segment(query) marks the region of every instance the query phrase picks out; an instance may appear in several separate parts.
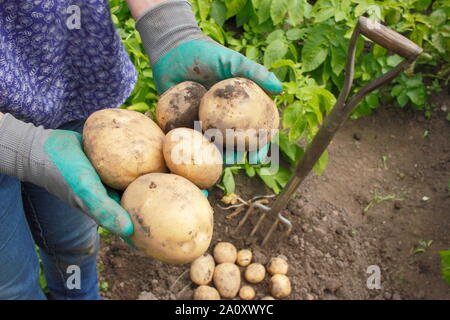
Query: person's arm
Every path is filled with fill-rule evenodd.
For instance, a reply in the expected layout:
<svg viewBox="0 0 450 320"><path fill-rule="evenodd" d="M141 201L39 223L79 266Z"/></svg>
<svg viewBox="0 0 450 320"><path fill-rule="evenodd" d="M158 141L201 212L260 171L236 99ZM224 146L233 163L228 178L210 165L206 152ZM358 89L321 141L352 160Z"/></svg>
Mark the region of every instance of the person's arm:
<svg viewBox="0 0 450 320"><path fill-rule="evenodd" d="M107 191L93 167L83 152L81 134L71 131L45 129L41 126L37 127L30 123L26 123L15 118L9 113L4 114L0 113L0 174L11 176L23 181L32 183L42 187L52 194L88 215L108 230L120 236L126 237L133 234L133 225L128 214L118 203L118 195Z"/></svg>
<svg viewBox="0 0 450 320"><path fill-rule="evenodd" d="M280 94L283 86L273 73L269 72L265 67L232 50L226 48L203 34L197 23L190 4L187 0L126 0L136 21L136 27L140 34L143 45L149 57L157 90L161 94L173 86L184 81L195 81L209 88L217 82L231 77L242 77L252 80L268 92L272 94Z"/></svg>
<svg viewBox="0 0 450 320"><path fill-rule="evenodd" d="M167 0L127 0L127 4L135 20L137 20L140 16L153 7Z"/></svg>

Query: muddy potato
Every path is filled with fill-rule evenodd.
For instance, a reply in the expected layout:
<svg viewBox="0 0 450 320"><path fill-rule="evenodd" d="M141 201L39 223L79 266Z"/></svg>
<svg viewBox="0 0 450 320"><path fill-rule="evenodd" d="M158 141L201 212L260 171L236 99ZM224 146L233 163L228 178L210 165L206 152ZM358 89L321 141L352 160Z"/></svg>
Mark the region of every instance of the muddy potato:
<svg viewBox="0 0 450 320"><path fill-rule="evenodd" d="M213 231L213 210L208 201L200 189L185 178L173 174L151 173L140 177L130 184L123 194L121 204L130 215L134 226L134 233L130 238L137 248L153 258L167 263L178 264L190 263L205 253L210 244Z"/></svg>
<svg viewBox="0 0 450 320"><path fill-rule="evenodd" d="M229 262L217 265L214 271L213 280L215 286L219 292L222 297L232 299L237 295L240 288L241 276L239 268L233 263L227 263Z"/></svg>
<svg viewBox="0 0 450 320"><path fill-rule="evenodd" d="M244 267L248 266L251 263L252 259L252 253L251 251L247 249L244 249L237 252L237 258L236 262L239 266Z"/></svg>
<svg viewBox="0 0 450 320"><path fill-rule="evenodd" d="M237 258L237 251L236 247L232 244L228 242L219 242L215 247L213 253L214 258L217 264L225 263L227 262L231 263L235 263Z"/></svg>
<svg viewBox="0 0 450 320"><path fill-rule="evenodd" d="M286 275L289 267L287 261L284 259L279 257L275 257L270 260L267 266L267 270L269 274L273 275L277 274L281 274Z"/></svg>
<svg viewBox="0 0 450 320"><path fill-rule="evenodd" d="M269 285L269 289L273 297L280 299L287 297L291 292L291 283L289 279L286 275L279 274L275 274L270 280Z"/></svg>
<svg viewBox="0 0 450 320"><path fill-rule="evenodd" d="M250 300L254 299L255 295L255 292L253 288L249 286L244 286L240 289L239 293L239 297L243 300Z"/></svg>
<svg viewBox="0 0 450 320"><path fill-rule="evenodd" d="M222 135L216 137L216 141L224 146L228 138L234 142L234 147L239 146L238 150L248 150L252 151L260 148L272 140L274 132L270 129L278 129L280 120L278 110L274 102L257 84L250 80L242 78L230 78L217 83L204 95L200 103L199 118L202 122L203 129L208 137L212 136L218 131ZM227 131L231 136L227 138Z"/></svg>
<svg viewBox="0 0 450 320"><path fill-rule="evenodd" d="M245 280L249 282L255 284L259 283L264 280L264 278L266 273L265 269L263 265L259 263L252 263L246 268L245 273Z"/></svg>
<svg viewBox="0 0 450 320"><path fill-rule="evenodd" d="M213 276L215 265L214 259L209 253L198 258L192 262L190 269L190 277L193 283L200 285L205 285L211 282Z"/></svg>
<svg viewBox="0 0 450 320"><path fill-rule="evenodd" d="M123 109L106 109L95 112L86 120L83 131L83 143L84 151L104 183L114 189L123 190L135 179L144 174L156 172L167 172L162 152L164 135L160 128L149 118L137 112Z"/></svg>
<svg viewBox="0 0 450 320"><path fill-rule="evenodd" d="M218 291L214 288L209 286L204 285L200 285L194 292L194 300L220 300L220 296Z"/></svg>
<svg viewBox="0 0 450 320"><path fill-rule="evenodd" d="M173 129L183 127L190 128L194 128L194 121L198 120L199 107L201 99L206 92L206 89L201 84L190 81L185 81L169 89L160 97L156 107L156 120L161 129L166 133Z"/></svg>
<svg viewBox="0 0 450 320"><path fill-rule="evenodd" d="M170 131L166 136L163 145L163 152L166 163L171 172L186 178L202 189L206 189L211 187L216 184L222 174L223 166L223 158L217 146L204 137L202 133L188 128L178 128Z"/></svg>

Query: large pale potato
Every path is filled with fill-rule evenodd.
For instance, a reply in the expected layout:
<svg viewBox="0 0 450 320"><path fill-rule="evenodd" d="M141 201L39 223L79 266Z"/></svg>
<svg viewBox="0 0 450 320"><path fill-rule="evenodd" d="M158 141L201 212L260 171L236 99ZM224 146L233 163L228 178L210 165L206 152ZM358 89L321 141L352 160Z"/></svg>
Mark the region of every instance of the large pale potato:
<svg viewBox="0 0 450 320"><path fill-rule="evenodd" d="M144 174L156 172L166 172L167 170L162 152L164 138L164 134L161 130L152 120L138 112L121 109L104 109L92 114L85 123L83 131L83 143L84 151L104 183L114 189L123 190L135 179Z"/></svg>
<svg viewBox="0 0 450 320"><path fill-rule="evenodd" d="M163 146L163 152L166 163L172 173L182 176L186 178L195 184L200 188L205 189L212 187L219 179L222 173L223 167L223 158L217 146L204 137L202 133L188 128L178 128L171 131L166 135Z"/></svg>
<svg viewBox="0 0 450 320"><path fill-rule="evenodd" d="M130 215L134 226L134 233L130 238L137 248L154 258L167 263L178 264L190 263L205 253L210 244L213 231L213 210L208 201L199 188L183 177L172 174L152 173L140 177L130 184L123 194L121 204Z"/></svg>
<svg viewBox="0 0 450 320"><path fill-rule="evenodd" d="M237 295L240 288L241 276L239 268L233 263L228 262L217 265L214 271L213 280L215 286L219 292L222 297L232 299Z"/></svg>
<svg viewBox="0 0 450 320"><path fill-rule="evenodd" d="M271 129L278 129L280 120L278 111L274 102L257 84L250 80L242 78L230 78L217 83L213 86L208 91L203 97L200 104L199 117L206 135L210 137L220 132L221 136L216 138L217 142L228 148L233 147L239 150L248 150L252 151L260 148L272 140L274 133Z"/></svg>
<svg viewBox="0 0 450 320"><path fill-rule="evenodd" d="M215 265L214 259L209 253L198 258L192 262L190 269L190 277L193 283L200 285L206 285L211 282L213 276Z"/></svg>
<svg viewBox="0 0 450 320"><path fill-rule="evenodd" d="M173 129L181 127L194 128L194 123L198 118L200 100L206 92L206 90L201 84L190 81L185 81L171 88L160 97L156 107L156 119L158 124L165 133L166 133Z"/></svg>

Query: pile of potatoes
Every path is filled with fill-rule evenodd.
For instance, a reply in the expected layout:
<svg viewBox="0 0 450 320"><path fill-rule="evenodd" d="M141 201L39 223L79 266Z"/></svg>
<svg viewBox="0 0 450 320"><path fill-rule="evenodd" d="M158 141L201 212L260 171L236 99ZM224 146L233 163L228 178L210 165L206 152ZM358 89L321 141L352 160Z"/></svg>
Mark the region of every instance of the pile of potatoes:
<svg viewBox="0 0 450 320"><path fill-rule="evenodd" d="M191 264L190 271L190 280L198 286L194 292L194 300L220 300L221 298L232 299L238 297L243 300L253 300L256 296L255 290L252 286L263 282L267 273L271 276L269 282L269 291L270 295L265 296L260 300L268 300L281 299L290 295L291 291L291 283L287 275L289 266L286 260L280 257L272 258L265 267L259 263L252 263L253 253L247 249L237 251L236 247L232 244L227 242L220 242L215 247L212 254L206 254L198 258ZM242 283L242 273L246 283Z"/></svg>
<svg viewBox="0 0 450 320"><path fill-rule="evenodd" d="M106 109L95 112L86 120L83 131L83 146L85 153L105 185L124 192L120 203L130 215L134 225L134 233L130 238L137 248L152 257L167 263L182 264L191 262L205 253L211 242L213 230L213 209L201 190L209 188L216 184L223 171L223 157L216 144L207 139L202 132L194 130L194 121L200 119L205 125L204 129L213 128L220 130L231 128L239 133L244 128L265 129L278 128L279 117L275 104L263 90L250 80L239 78L234 78L219 82L209 90L197 83L188 81L173 87L161 96L156 107L157 124L147 115L124 109Z"/></svg>

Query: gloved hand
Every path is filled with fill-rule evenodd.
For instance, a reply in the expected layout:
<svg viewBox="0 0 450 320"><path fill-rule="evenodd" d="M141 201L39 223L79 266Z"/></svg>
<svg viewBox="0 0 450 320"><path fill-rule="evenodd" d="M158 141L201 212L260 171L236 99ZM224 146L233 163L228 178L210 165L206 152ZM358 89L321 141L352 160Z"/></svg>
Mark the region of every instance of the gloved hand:
<svg viewBox="0 0 450 320"><path fill-rule="evenodd" d="M9 114L5 114L0 120L0 173L15 177L22 181L30 182L44 188L59 198L93 218L96 222L113 233L125 237L133 234L133 225L127 212L116 202L118 195L109 190L105 189L99 177L82 150L82 136L76 132L61 130L48 130L18 120Z"/></svg>
<svg viewBox="0 0 450 320"><path fill-rule="evenodd" d="M136 27L139 32L153 68L153 75L157 90L161 94L178 83L189 80L200 83L208 88L217 82L232 77L244 77L252 80L268 92L272 94L279 94L282 89L282 85L275 75L262 66L250 60L238 53L222 46L203 34L197 24L189 2L185 0L168 0L150 9L137 19Z"/></svg>

